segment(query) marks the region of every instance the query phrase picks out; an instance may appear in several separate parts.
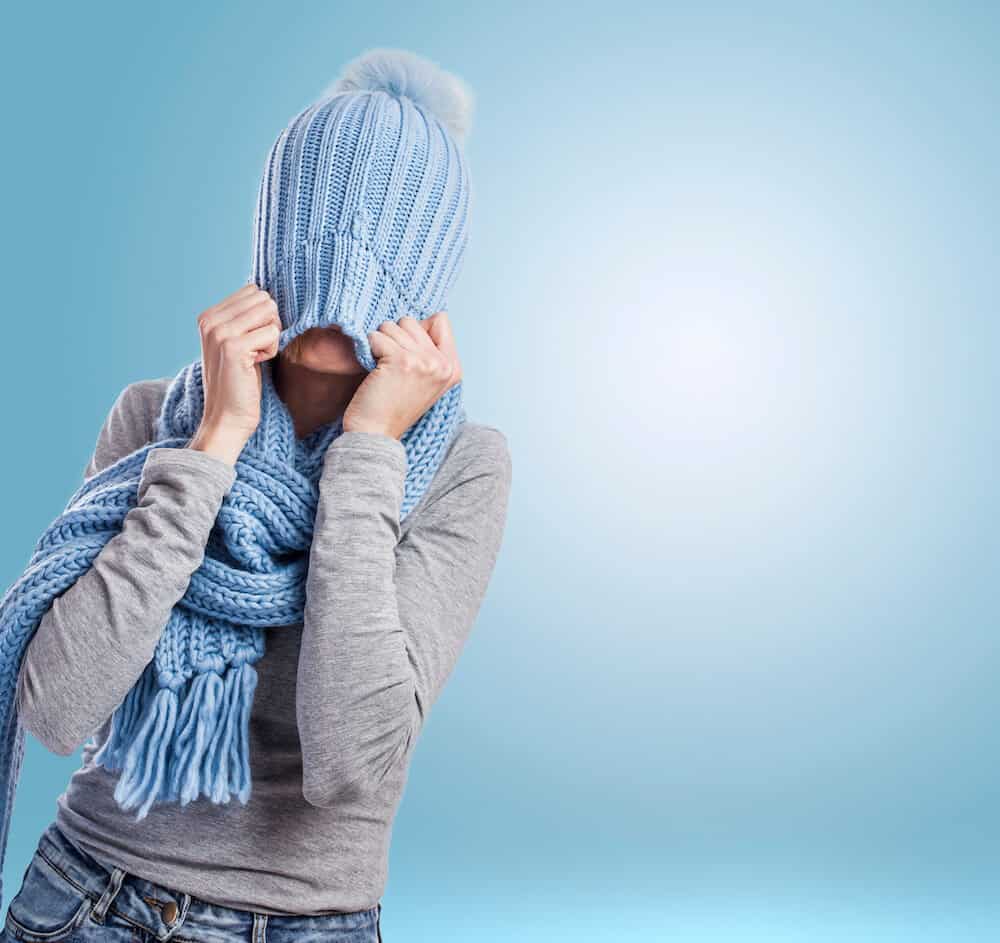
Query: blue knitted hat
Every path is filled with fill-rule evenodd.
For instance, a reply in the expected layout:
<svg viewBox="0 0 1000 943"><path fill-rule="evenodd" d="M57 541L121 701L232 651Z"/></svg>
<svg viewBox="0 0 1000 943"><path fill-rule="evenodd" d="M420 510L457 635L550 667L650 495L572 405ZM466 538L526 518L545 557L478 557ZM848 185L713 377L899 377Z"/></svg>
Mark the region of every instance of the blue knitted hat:
<svg viewBox="0 0 1000 943"><path fill-rule="evenodd" d="M309 328L336 325L353 340L357 359L368 371L376 367L366 335L385 321L408 315L420 320L446 308L446 299L458 273L467 244L471 190L463 143L471 119L473 96L461 79L411 51L373 48L351 62L317 100L295 116L271 146L259 189L255 214L251 280L275 298L282 323L279 350Z"/></svg>

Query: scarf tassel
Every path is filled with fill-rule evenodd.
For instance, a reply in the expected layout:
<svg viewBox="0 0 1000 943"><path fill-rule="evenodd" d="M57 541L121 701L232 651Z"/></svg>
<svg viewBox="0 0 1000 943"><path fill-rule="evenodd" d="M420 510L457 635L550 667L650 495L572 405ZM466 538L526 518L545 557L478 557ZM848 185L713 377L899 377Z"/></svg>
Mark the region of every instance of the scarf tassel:
<svg viewBox="0 0 1000 943"><path fill-rule="evenodd" d="M159 687L151 663L112 715L110 733L93 760L111 770L122 770L113 796L124 810L139 807L136 820L144 819L155 800L179 800L182 806L203 794L217 804L228 802L234 792L244 805L249 800L252 785L249 758L249 720L258 674L250 662L228 666L223 676L211 670L194 676L179 690Z"/></svg>

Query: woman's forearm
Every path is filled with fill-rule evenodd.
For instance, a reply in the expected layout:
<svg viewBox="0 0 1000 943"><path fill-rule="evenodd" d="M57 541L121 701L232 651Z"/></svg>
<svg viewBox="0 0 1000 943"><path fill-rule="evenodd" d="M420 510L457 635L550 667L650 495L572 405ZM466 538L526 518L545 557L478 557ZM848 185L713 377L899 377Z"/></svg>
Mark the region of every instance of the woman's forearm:
<svg viewBox="0 0 1000 943"><path fill-rule="evenodd" d="M121 531L108 541L78 580L55 601L43 617L23 656L18 679L17 702L21 724L48 748L61 755L70 755L109 717L148 664L174 605L184 596L192 575L202 562L207 541L223 499L235 479L235 469L218 458L194 449L154 448L147 454L137 491L137 505L126 514Z"/></svg>
<svg viewBox="0 0 1000 943"><path fill-rule="evenodd" d="M311 547L297 685L298 724L303 754L304 797L317 806L333 801L340 789L367 788L366 779L375 778L397 760L412 730L415 710L412 678L398 615L394 582L395 550L400 534L399 516L406 469L406 452L401 442L387 435L355 431L341 433L328 448L320 481L320 494Z"/></svg>
<svg viewBox="0 0 1000 943"><path fill-rule="evenodd" d="M376 789L389 771L406 758L471 629L493 567L503 529L510 478L510 458L502 434L485 426L454 446L456 453L433 481L405 536L400 540L399 512L404 492L407 453L400 442L388 436L361 432L342 433L329 447L321 479L321 492L310 555L305 616L297 684L297 715L303 758L303 794L310 803L322 806Z"/></svg>

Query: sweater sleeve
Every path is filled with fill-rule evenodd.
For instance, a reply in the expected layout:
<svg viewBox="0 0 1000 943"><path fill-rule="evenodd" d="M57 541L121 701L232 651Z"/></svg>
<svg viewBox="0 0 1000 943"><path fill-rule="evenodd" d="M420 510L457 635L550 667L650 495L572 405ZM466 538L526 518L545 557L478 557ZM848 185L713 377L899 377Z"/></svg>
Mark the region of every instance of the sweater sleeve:
<svg viewBox="0 0 1000 943"><path fill-rule="evenodd" d="M182 448L151 448L142 467L135 506L126 513L120 532L110 539L96 556L91 567L51 603L25 650L18 675L17 704L21 724L51 751L69 756L108 719L148 664L174 604L184 595L192 575L203 560L205 546L223 499L236 479L235 467L202 451ZM150 440L148 397L133 383L119 395L104 424L84 476L89 477Z"/></svg>
<svg viewBox="0 0 1000 943"><path fill-rule="evenodd" d="M296 708L303 758L303 797L313 805L330 806L343 797L373 791L396 765L404 763L431 707L439 695L470 632L491 577L504 530L512 466L505 436L493 427L483 427L477 436L456 440L445 480L435 480L402 540L399 516L407 467L405 446L393 437L357 431L343 433L327 448L309 562L304 624L297 681Z"/></svg>

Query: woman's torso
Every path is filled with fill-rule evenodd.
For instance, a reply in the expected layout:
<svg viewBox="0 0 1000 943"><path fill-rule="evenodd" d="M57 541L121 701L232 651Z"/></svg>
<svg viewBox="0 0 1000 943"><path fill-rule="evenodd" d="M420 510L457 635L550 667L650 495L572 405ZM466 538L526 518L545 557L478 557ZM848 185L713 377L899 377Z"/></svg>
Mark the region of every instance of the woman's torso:
<svg viewBox="0 0 1000 943"><path fill-rule="evenodd" d="M66 835L99 861L227 907L277 914L320 914L366 910L379 902L387 882L390 830L406 781L409 762L394 767L375 790L354 794L328 807L312 805L303 798L302 760L296 716L296 677L303 626L299 623L267 631L266 652L256 666L258 678L249 724L253 793L245 806L234 800L219 806L203 796L183 807L173 803L156 803L141 821L119 808L113 796L117 775L92 760L109 733L110 717L83 748L82 763L57 801L56 822ZM152 423L171 378L139 382L128 389L133 405L113 427L117 441L104 441L94 459L103 467L152 438ZM446 491L468 470L465 459L449 464L454 444L440 465L433 484ZM494 429L467 422L457 436L482 434L492 448ZM402 533L419 517L420 505L404 520Z"/></svg>
<svg viewBox="0 0 1000 943"><path fill-rule="evenodd" d="M295 684L301 624L268 631L265 654L256 665L258 679L249 725L253 790L246 806L235 800L217 806L203 796L185 806L157 802L141 822L119 808L113 796L117 775L91 760L108 733L110 718L82 750L82 763L57 801L56 824L95 857L120 863L126 870L225 906L267 913L313 913L362 910L379 902L387 880L390 827L406 779L406 769L385 781L379 791L326 808L311 805L302 796L302 762L296 722Z"/></svg>

